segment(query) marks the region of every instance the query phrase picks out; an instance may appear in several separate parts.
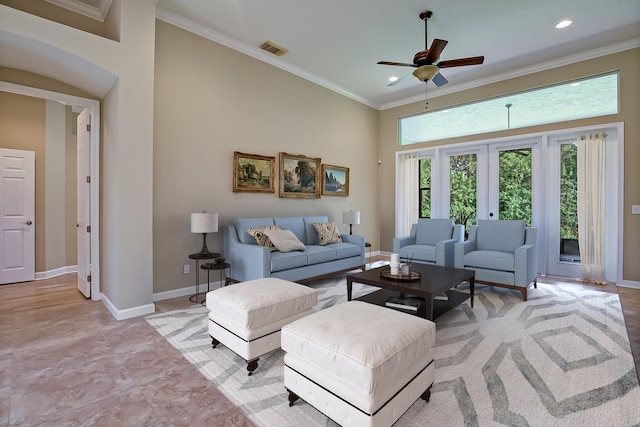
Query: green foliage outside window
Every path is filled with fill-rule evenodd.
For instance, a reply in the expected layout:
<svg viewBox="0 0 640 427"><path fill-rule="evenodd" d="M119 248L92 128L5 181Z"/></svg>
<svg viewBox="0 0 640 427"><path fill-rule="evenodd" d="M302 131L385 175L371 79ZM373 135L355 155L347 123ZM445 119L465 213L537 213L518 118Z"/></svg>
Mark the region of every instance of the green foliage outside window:
<svg viewBox="0 0 640 427"><path fill-rule="evenodd" d="M577 146L573 144L561 144L561 166L560 189L560 239L578 239L577 202Z"/></svg>
<svg viewBox="0 0 640 427"><path fill-rule="evenodd" d="M431 158L424 158L419 160L419 218L430 218L431 216Z"/></svg>
<svg viewBox="0 0 640 427"><path fill-rule="evenodd" d="M505 151L500 152L499 163L499 219L504 220L526 220L527 226L531 226L532 206L532 175L531 148L526 149Z"/></svg>
<svg viewBox="0 0 640 427"><path fill-rule="evenodd" d="M476 205L477 185L476 178L477 162L475 153L466 155L450 156L450 216L454 221L455 224L461 224L465 226L465 233L468 233L470 226L476 223Z"/></svg>

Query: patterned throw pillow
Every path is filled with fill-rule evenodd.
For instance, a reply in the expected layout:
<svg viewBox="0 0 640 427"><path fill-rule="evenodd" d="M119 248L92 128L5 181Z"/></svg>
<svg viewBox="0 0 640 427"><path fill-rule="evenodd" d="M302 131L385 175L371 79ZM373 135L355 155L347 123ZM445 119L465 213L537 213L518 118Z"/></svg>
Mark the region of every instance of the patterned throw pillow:
<svg viewBox="0 0 640 427"><path fill-rule="evenodd" d="M318 233L320 245L326 245L330 243L337 243L342 242L341 236L335 223L331 223L317 222L312 224Z"/></svg>
<svg viewBox="0 0 640 427"><path fill-rule="evenodd" d="M247 233L254 237L256 240L258 245L261 246L266 247L273 251L278 250L273 244L267 235L264 234L264 230L280 230L281 228L276 225L271 225L267 226L255 228L251 228L247 229Z"/></svg>

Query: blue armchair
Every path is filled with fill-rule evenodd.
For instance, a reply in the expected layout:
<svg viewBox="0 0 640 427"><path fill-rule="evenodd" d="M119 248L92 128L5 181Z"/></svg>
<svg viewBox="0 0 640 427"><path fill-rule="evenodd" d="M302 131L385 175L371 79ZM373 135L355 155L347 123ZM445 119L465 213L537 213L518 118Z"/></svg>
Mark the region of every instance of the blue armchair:
<svg viewBox="0 0 640 427"><path fill-rule="evenodd" d="M452 219L428 219L420 218L417 223L412 225L409 236L397 238L393 239L393 252L399 254L401 258L409 259L413 262L427 263L450 267L454 267L454 261L455 243L463 241L464 233L464 227L461 225L455 225Z"/></svg>
<svg viewBox="0 0 640 427"><path fill-rule="evenodd" d="M489 285L519 290L524 301L527 301L527 290L531 282L537 289L537 228L527 228L524 221L516 220L478 220L478 224L470 227L469 240L455 244L455 268L461 268L475 270L475 283L483 283Z"/></svg>

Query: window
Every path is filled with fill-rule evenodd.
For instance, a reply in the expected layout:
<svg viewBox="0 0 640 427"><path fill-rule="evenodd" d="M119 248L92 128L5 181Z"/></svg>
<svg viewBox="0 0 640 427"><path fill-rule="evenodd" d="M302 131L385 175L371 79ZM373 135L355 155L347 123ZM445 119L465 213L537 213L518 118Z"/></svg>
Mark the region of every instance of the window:
<svg viewBox="0 0 640 427"><path fill-rule="evenodd" d="M503 96L440 110L432 111L408 117L400 118L400 146L455 137L571 120L614 114L618 113L618 72L607 74Z"/></svg>
<svg viewBox="0 0 640 427"><path fill-rule="evenodd" d="M423 158L419 160L419 218L431 218L431 168L432 158Z"/></svg>

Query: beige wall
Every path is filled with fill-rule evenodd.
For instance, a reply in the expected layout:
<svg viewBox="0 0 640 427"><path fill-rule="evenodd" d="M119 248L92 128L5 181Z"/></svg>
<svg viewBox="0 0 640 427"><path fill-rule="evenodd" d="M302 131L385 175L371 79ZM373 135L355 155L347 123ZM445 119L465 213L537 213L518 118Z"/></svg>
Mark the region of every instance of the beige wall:
<svg viewBox="0 0 640 427"><path fill-rule="evenodd" d="M640 257L640 215L631 215L631 204L640 204L640 170L637 166L640 162L640 121L638 117L640 110L640 49L631 50L549 70L436 98L429 98L429 109L436 109L579 78L616 70L620 70L620 114L519 129L451 139L402 147L398 147L398 117L424 112L425 103L421 102L381 111L380 118L379 148L384 161L380 169L380 193L390 195L395 194L395 153L403 150L506 136L614 122L624 121L624 184L623 280L640 281L640 265L637 261ZM380 201L379 208L381 223L381 249L391 251L395 230L395 210L394 205Z"/></svg>
<svg viewBox="0 0 640 427"><path fill-rule="evenodd" d="M76 264L75 219L76 194L75 177L75 140L70 141L71 130L69 126L72 119L70 109L58 103L36 98L4 92L0 92L0 147L32 151L36 152L36 172L35 259L35 272L46 272ZM67 174L73 175L73 181L69 181Z"/></svg>
<svg viewBox="0 0 640 427"><path fill-rule="evenodd" d="M203 210L218 212L220 225L229 224L237 217L250 217L327 214L343 231L348 233L348 226L341 224L342 210L361 210L361 224L354 227L354 233L363 235L377 247L378 238L377 143L378 111L274 67L158 20L156 27L156 58L154 124L154 293L193 285L195 264L187 258L189 254L199 251L203 237L189 233L189 213ZM279 151L321 158L323 163L350 167L350 195L346 197L322 197L318 199L278 198L278 180L275 194L237 193L232 192L233 160L234 151L278 157ZM221 232L207 236L208 249L221 251ZM191 263L191 275L183 275L183 265ZM219 280L217 273L211 280Z"/></svg>

